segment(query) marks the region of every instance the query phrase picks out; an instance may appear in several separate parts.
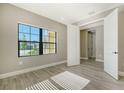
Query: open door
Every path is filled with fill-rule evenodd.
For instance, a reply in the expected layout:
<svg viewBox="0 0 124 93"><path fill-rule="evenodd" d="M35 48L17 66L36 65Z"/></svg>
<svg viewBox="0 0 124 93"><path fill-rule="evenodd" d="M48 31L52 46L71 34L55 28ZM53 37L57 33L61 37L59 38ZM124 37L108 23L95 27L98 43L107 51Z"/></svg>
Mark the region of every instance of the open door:
<svg viewBox="0 0 124 93"><path fill-rule="evenodd" d="M118 79L118 9L115 9L114 11L105 17L104 22L104 71L111 75L113 78Z"/></svg>
<svg viewBox="0 0 124 93"><path fill-rule="evenodd" d="M67 28L67 51L68 49L67 54L67 64L68 66L79 65L80 63L80 31L78 26L70 25L68 25Z"/></svg>

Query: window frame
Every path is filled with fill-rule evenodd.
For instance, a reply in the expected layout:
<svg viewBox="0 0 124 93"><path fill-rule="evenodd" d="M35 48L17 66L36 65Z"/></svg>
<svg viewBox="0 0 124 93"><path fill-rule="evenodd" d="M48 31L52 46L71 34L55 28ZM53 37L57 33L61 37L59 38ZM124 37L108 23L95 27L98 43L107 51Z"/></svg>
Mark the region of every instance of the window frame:
<svg viewBox="0 0 124 93"><path fill-rule="evenodd" d="M50 32L55 32L55 44L54 42L55 46L55 53L53 53L43 54L43 43L45 42L42 41L43 37L43 31L42 30L46 28L36 27L38 26L33 26L29 24L21 23L18 23L18 57L28 57L35 56L46 55L57 54L57 32L53 31ZM39 54L37 55L30 55L32 54L28 55L20 56L20 42L29 42L30 44L33 43L39 43ZM30 28L30 34L29 32L30 36L30 41L23 41L19 40L19 33L20 35L19 29L19 25L21 24L27 26L29 26ZM39 29L39 42L37 41L31 41L31 27L37 28ZM51 30L45 29L49 31ZM30 49L31 51L31 46ZM34 34L33 33L33 35L34 35ZM49 43L50 45L50 42Z"/></svg>
<svg viewBox="0 0 124 93"><path fill-rule="evenodd" d="M42 44L49 44L49 48L43 48L43 51L45 49L49 49L49 53L48 54L44 54L43 52L43 56L44 55L56 54L57 52L57 33L55 32L55 37L53 37L55 40L55 42L49 42L51 41L47 42L42 41ZM50 53L50 49L55 49L55 53ZM50 48L50 44L54 44L55 46L55 48ZM42 38L46 37L48 36L43 36L42 34ZM48 32L53 32L55 31L49 31L48 29ZM50 40L50 36L48 35L49 40ZM43 35L43 32L42 33Z"/></svg>

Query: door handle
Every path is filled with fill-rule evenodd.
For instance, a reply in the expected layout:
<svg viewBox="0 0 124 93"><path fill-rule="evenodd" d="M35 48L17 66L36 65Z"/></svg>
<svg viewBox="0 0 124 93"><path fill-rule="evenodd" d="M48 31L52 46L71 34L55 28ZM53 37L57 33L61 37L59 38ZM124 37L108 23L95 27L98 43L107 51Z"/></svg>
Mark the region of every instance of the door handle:
<svg viewBox="0 0 124 93"><path fill-rule="evenodd" d="M115 52L112 53L117 54L119 53L115 51Z"/></svg>

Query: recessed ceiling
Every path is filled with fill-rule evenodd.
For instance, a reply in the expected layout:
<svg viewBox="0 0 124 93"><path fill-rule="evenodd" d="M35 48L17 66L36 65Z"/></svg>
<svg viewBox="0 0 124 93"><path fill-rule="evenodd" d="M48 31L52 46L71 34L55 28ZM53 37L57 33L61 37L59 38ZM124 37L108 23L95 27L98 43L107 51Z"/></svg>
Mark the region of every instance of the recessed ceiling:
<svg viewBox="0 0 124 93"><path fill-rule="evenodd" d="M41 4L36 3L32 4L34 3L13 3L15 4L12 4L16 6L27 10L42 16L44 16L56 21L60 22L64 24L71 24L79 21L82 20L89 18L95 15L108 10L119 6L123 4L116 3L118 4L114 3L86 3L88 4L84 3L72 3L74 4L68 3L54 3L56 4L50 3L52 4L48 3L39 3Z"/></svg>

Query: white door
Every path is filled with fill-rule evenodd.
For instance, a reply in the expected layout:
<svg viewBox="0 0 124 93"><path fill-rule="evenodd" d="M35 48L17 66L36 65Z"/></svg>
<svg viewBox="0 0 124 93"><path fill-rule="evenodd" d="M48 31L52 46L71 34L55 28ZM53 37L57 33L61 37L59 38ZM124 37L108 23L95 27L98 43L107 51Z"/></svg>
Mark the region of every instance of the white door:
<svg viewBox="0 0 124 93"><path fill-rule="evenodd" d="M107 16L105 17L104 22L104 71L106 72L116 79L118 79L118 9L115 9L114 11Z"/></svg>
<svg viewBox="0 0 124 93"><path fill-rule="evenodd" d="M67 64L68 66L79 65L80 63L80 31L78 26L70 25L68 25L67 28L67 51L68 49L67 54Z"/></svg>

